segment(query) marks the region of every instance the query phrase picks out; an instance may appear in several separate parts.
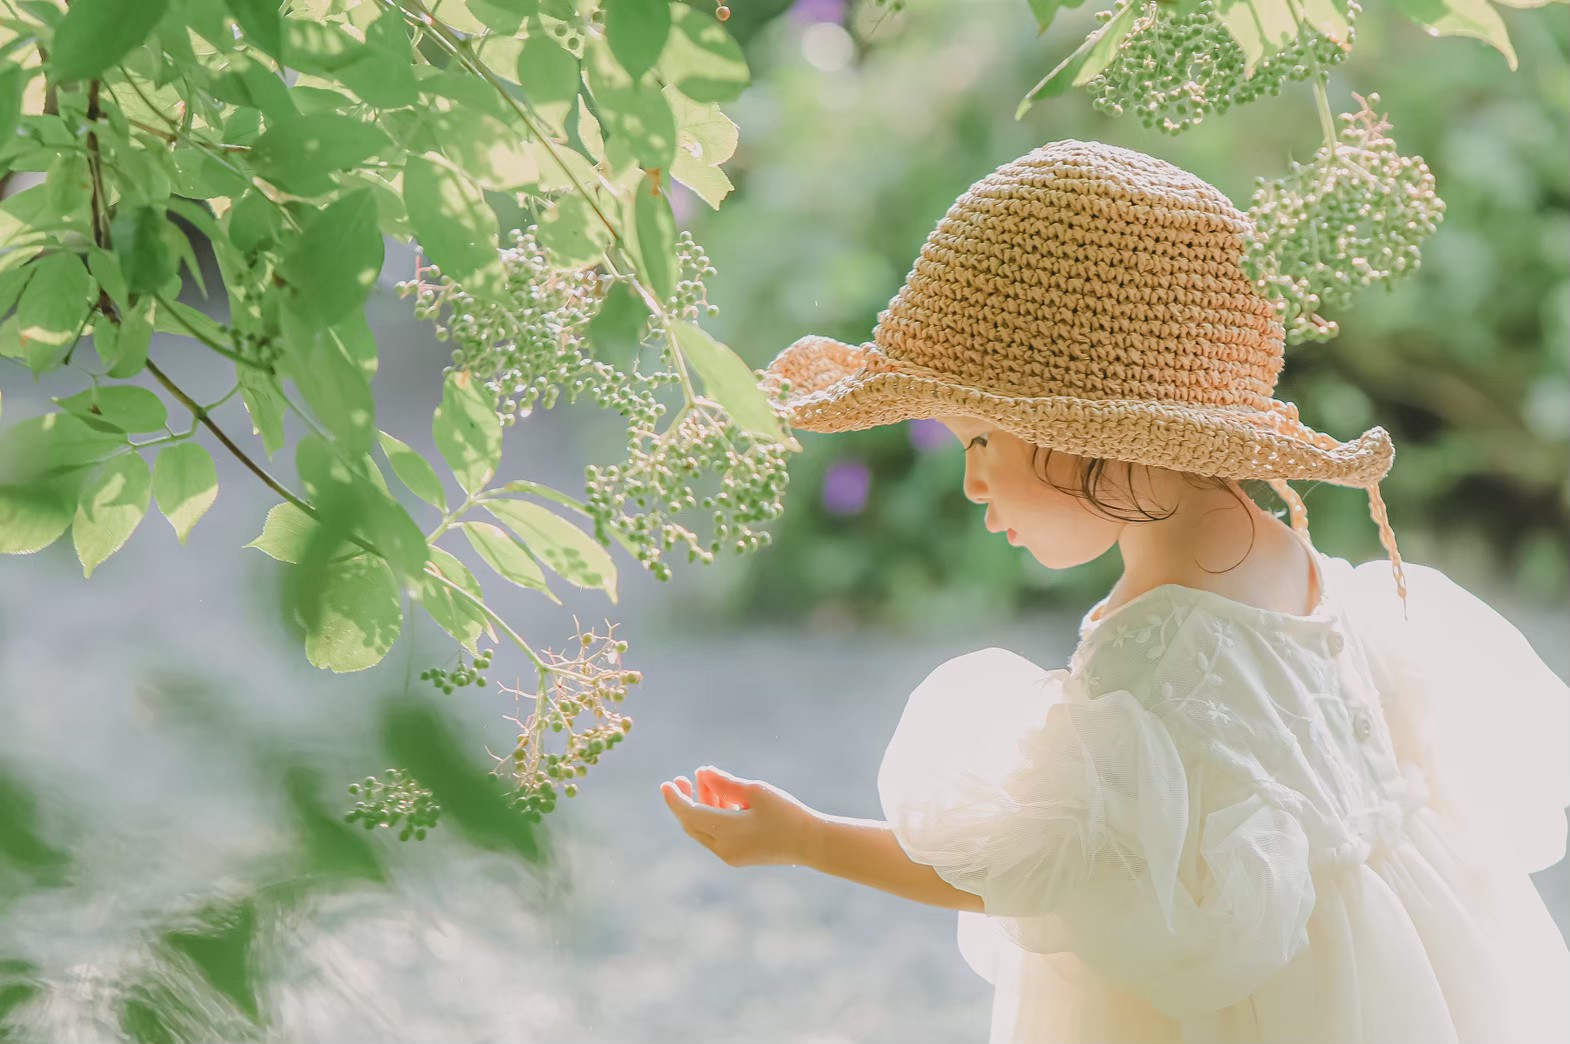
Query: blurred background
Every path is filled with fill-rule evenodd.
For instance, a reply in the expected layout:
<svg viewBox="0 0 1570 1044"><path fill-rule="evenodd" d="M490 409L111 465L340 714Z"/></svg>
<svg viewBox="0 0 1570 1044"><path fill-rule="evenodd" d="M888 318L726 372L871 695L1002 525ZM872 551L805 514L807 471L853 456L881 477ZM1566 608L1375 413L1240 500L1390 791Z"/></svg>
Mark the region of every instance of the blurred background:
<svg viewBox="0 0 1570 1044"><path fill-rule="evenodd" d="M221 497L184 548L154 519L86 582L67 540L34 557L0 559L0 1040L952 1041L983 1036L990 992L954 950L954 915L795 870L728 868L679 832L659 800L658 781L708 762L776 783L825 812L877 817L877 763L909 692L943 659L993 644L1053 666L1065 661L1079 616L1119 575L1117 556L1054 575L985 530L979 509L962 497L960 447L914 424L831 438L804 433L773 548L656 583L623 554L620 603L564 588L562 608L498 588L492 602L537 646L560 646L582 622L612 621L645 679L624 704L638 728L523 847L449 820L421 844L343 826L347 783L396 763L405 696L439 710L464 757L510 746L510 698L467 690L436 698L414 676L451 660L452 642L432 627L411 627L379 668L340 678L310 669L278 610L279 566L246 544L275 498L219 451ZM1560 676L1570 675L1566 601L1570 474L1570 25L1563 9L1502 10L1521 60L1517 73L1477 40L1427 38L1381 3L1364 9L1356 52L1331 80L1334 103L1376 90L1403 151L1426 157L1449 209L1419 273L1342 316L1338 340L1290 348L1280 390L1314 427L1346 439L1377 423L1392 431L1399 458L1383 489L1404 557L1442 568L1517 624ZM1097 114L1077 91L1011 118L1017 100L1092 27L1091 6L1066 12L1040 37L1024 0L912 0L902 12L839 0L741 1L728 24L747 49L756 82L729 110L742 132L721 211L684 196L678 215L713 259L711 330L759 367L804 332L864 341L938 218L971 182L1038 144L1066 136L1111 141L1172 159L1246 204L1253 182L1313 153L1321 134L1305 88L1232 111L1174 140ZM414 268L408 251L393 248L371 314L383 357L376 385L381 426L424 451L446 350L390 290ZM559 406L510 430L504 470L578 494L584 465L616 460L624 441L607 419ZM1317 547L1356 562L1383 555L1361 491L1302 484ZM154 352L201 399L227 390L208 357L155 341ZM8 374L4 410L13 423L77 388L59 373L37 385ZM1536 878L1563 930L1570 926L1570 876L1564 862ZM228 431L249 431L237 400L217 415ZM504 682L522 666L501 650L489 675Z"/></svg>

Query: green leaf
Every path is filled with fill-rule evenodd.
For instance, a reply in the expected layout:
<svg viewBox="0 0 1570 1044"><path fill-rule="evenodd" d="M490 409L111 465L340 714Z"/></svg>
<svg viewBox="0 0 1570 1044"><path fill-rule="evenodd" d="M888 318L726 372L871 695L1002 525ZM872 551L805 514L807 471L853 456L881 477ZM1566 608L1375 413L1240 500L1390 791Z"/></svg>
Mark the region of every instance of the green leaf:
<svg viewBox="0 0 1570 1044"><path fill-rule="evenodd" d="M225 0L225 4L248 42L275 59L281 60L283 56L283 29L280 14L280 0Z"/></svg>
<svg viewBox="0 0 1570 1044"><path fill-rule="evenodd" d="M1222 0L1217 6L1217 14L1245 55L1245 74L1250 76L1263 57L1280 49L1296 37L1300 30L1296 15L1287 0ZM1091 77L1087 75L1075 80L1075 86L1081 85Z"/></svg>
<svg viewBox="0 0 1570 1044"><path fill-rule="evenodd" d="M583 81L579 59L564 47L548 32L530 33L525 40L518 59L517 76L526 98L554 132L560 134L578 96Z"/></svg>
<svg viewBox="0 0 1570 1044"><path fill-rule="evenodd" d="M73 526L73 538L84 577L90 577L94 569L122 547L146 515L150 498L150 474L146 463L138 453L132 452L111 459L89 480L77 505Z"/></svg>
<svg viewBox="0 0 1570 1044"><path fill-rule="evenodd" d="M89 270L94 280L109 296L116 305L123 310L129 306L130 298L128 285L116 255L100 247L90 246L87 252L87 259ZM0 294L0 312L4 311L3 294Z"/></svg>
<svg viewBox="0 0 1570 1044"><path fill-rule="evenodd" d="M1395 6L1412 21L1430 31L1431 35L1447 35L1473 37L1485 41L1505 56L1510 70L1517 70L1518 61L1502 18L1487 0L1395 0Z"/></svg>
<svg viewBox="0 0 1570 1044"><path fill-rule="evenodd" d="M501 456L502 444L502 428L495 410L494 396L467 371L454 370L444 380L442 401L433 418L433 436L438 449L462 488L472 495L482 490L494 475Z"/></svg>
<svg viewBox="0 0 1570 1044"><path fill-rule="evenodd" d="M518 586L543 592L556 604L561 604L560 599L551 592L544 574L537 562L525 549L503 530L488 523L480 522L464 522L459 525L474 549L501 577Z"/></svg>
<svg viewBox="0 0 1570 1044"><path fill-rule="evenodd" d="M369 190L363 189L346 194L310 219L303 232L290 243L279 267L279 275L294 288L301 316L314 325L329 326L350 313L361 310L375 286L384 262L384 243L379 227L375 201Z"/></svg>
<svg viewBox="0 0 1570 1044"><path fill-rule="evenodd" d="M620 63L635 80L653 67L664 48L671 26L671 5L669 0L606 0L603 5L605 33L611 49Z"/></svg>
<svg viewBox="0 0 1570 1044"><path fill-rule="evenodd" d="M207 450L194 442L181 442L163 448L156 457L152 481L153 493L158 507L174 528L179 541L183 546L190 530L215 502L218 492L218 484L215 465Z"/></svg>
<svg viewBox="0 0 1570 1044"><path fill-rule="evenodd" d="M1344 0L1302 0L1301 6L1304 20L1317 31L1326 37L1346 47L1350 46L1350 25Z"/></svg>
<svg viewBox="0 0 1570 1044"><path fill-rule="evenodd" d="M72 519L72 504L55 485L47 483L0 483L0 554L33 554L52 544L70 524Z"/></svg>
<svg viewBox="0 0 1570 1044"><path fill-rule="evenodd" d="M661 300L669 300L675 293L677 276L675 251L676 235L675 220L667 197L654 186L641 182L637 189L635 201L635 220L640 273Z"/></svg>
<svg viewBox="0 0 1570 1044"><path fill-rule="evenodd" d="M255 539L243 546L257 548L278 561L293 564L299 564L309 543L318 531L318 525L311 517L291 503L285 502L273 507L266 516L262 531Z"/></svg>
<svg viewBox="0 0 1570 1044"><path fill-rule="evenodd" d="M316 620L306 625L305 650L309 661L316 667L342 674L366 669L379 663L394 644L402 628L402 606L398 586L388 565L379 558L363 553L350 558L327 563L320 574L319 588L313 593L316 600Z"/></svg>
<svg viewBox="0 0 1570 1044"><path fill-rule="evenodd" d="M403 191L409 219L421 248L442 271L476 296L498 298L505 290L505 275L500 263L496 217L478 186L444 158L431 153L409 158L405 169Z"/></svg>
<svg viewBox="0 0 1570 1044"><path fill-rule="evenodd" d="M56 412L24 420L0 431L0 551L7 553L32 553L49 545L70 525L81 489L94 463L127 444L126 436L98 432L68 413Z"/></svg>
<svg viewBox="0 0 1570 1044"><path fill-rule="evenodd" d="M421 604L437 623L471 652L477 651L477 639L489 630L489 623L484 613L470 601L453 592L449 586L428 572L418 579L416 588ZM430 547L430 568L477 599L483 600L483 591L471 572L457 559L441 548Z"/></svg>
<svg viewBox="0 0 1570 1044"><path fill-rule="evenodd" d="M129 385L115 385L88 389L67 398L55 400L60 406L100 430L123 432L150 432L163 430L168 420L167 410L162 400L153 392L145 388Z"/></svg>
<svg viewBox="0 0 1570 1044"><path fill-rule="evenodd" d="M1107 67L1128 34L1139 8L1137 4L1128 4L1106 23L1096 37L1096 42L1087 55L1083 64L1074 76L1073 86L1082 86ZM1287 0L1249 0L1261 4L1280 5L1284 6Z"/></svg>
<svg viewBox="0 0 1570 1044"><path fill-rule="evenodd" d="M241 53L230 60L224 72L212 80L210 89L215 98L236 106L253 108L265 115L269 121L285 122L298 118L299 114L288 87L276 72L256 60Z"/></svg>
<svg viewBox="0 0 1570 1044"><path fill-rule="evenodd" d="M472 14L487 26L503 34L516 35L530 16L536 13L539 7L539 0L469 0L468 6Z"/></svg>
<svg viewBox="0 0 1570 1044"><path fill-rule="evenodd" d="M698 326L685 321L676 321L671 328L679 349L703 381L705 391L729 413L736 423L753 436L771 442L786 442L779 416L751 368L730 349L712 338Z"/></svg>
<svg viewBox="0 0 1570 1044"><path fill-rule="evenodd" d="M242 396L252 423L252 434L261 436L266 454L270 457L282 447L284 440L283 420L285 405L281 389L276 378L252 367L240 366L237 371Z"/></svg>
<svg viewBox="0 0 1570 1044"><path fill-rule="evenodd" d="M20 65L8 62L0 65L0 146L10 142L19 124L23 91L26 83L30 76Z"/></svg>
<svg viewBox="0 0 1570 1044"><path fill-rule="evenodd" d="M586 49L586 74L590 90L598 106L602 130L606 138L607 158L613 171L620 172L635 163L649 170L665 170L673 162L676 148L676 125L669 103L656 87L635 82L616 61L607 44L597 40Z"/></svg>
<svg viewBox="0 0 1570 1044"><path fill-rule="evenodd" d="M611 232L585 196L578 194L566 194L557 198L541 213L538 223L538 239L552 267L564 270L578 269L599 262L611 240Z"/></svg>
<svg viewBox="0 0 1570 1044"><path fill-rule="evenodd" d="M365 29L367 53L357 61L336 71L338 78L365 102L383 109L395 108L417 104L419 95L413 69L412 48L403 19L396 11L386 10Z"/></svg>
<svg viewBox="0 0 1570 1044"><path fill-rule="evenodd" d="M1029 0L1029 5L1038 25L1039 32L1044 33L1049 26L1057 11L1064 5L1058 0Z"/></svg>
<svg viewBox="0 0 1570 1044"><path fill-rule="evenodd" d="M480 186L491 191L505 191L535 184L539 179L539 168L523 134L495 117L475 109L458 108L433 115L432 122L443 152L457 167L471 175Z"/></svg>
<svg viewBox="0 0 1570 1044"><path fill-rule="evenodd" d="M120 324L106 346L100 342L98 346L101 360L108 369L108 376L122 379L134 376L145 368L154 324L153 319L156 303L155 299L146 296L135 307L123 313ZM101 320L107 328L108 322Z"/></svg>
<svg viewBox="0 0 1570 1044"><path fill-rule="evenodd" d="M131 50L145 40L164 15L169 0L136 0L132 4L119 0L73 0L48 49L48 63L53 79L64 82L95 78L110 68Z"/></svg>
<svg viewBox="0 0 1570 1044"><path fill-rule="evenodd" d="M381 447L398 478L412 492L422 500L445 513L447 509L444 491L438 475L425 458L413 450L406 444L384 431L378 431Z"/></svg>
<svg viewBox="0 0 1570 1044"><path fill-rule="evenodd" d="M34 272L20 296L17 307L20 337L34 374L51 369L59 363L81 332L94 296L95 285L86 268L76 256L65 253L47 254L34 264Z"/></svg>
<svg viewBox="0 0 1570 1044"><path fill-rule="evenodd" d="M260 173L269 180L298 195L324 195L335 187L330 173L353 167L372 157L390 144L385 135L373 125L335 112L323 111L301 116L292 120L272 123L252 147L251 159Z"/></svg>
<svg viewBox="0 0 1570 1044"><path fill-rule="evenodd" d="M312 502L324 527L329 527L344 540L354 533L377 550L401 578L414 582L423 572L429 549L422 533L404 508L358 470L366 466L365 454L359 453L350 460L336 452L328 440L313 434L300 439L296 451L296 469L307 495Z"/></svg>
<svg viewBox="0 0 1570 1044"><path fill-rule="evenodd" d="M53 412L16 423L0 431L0 481L11 482L44 480L81 469L128 445L127 436L95 430L77 417L65 412Z"/></svg>
<svg viewBox="0 0 1570 1044"><path fill-rule="evenodd" d="M671 177L685 185L716 210L733 187L731 180L718 166L733 155L738 143L738 128L714 103L702 104L693 102L669 84L663 92L672 109L677 127L678 145L670 171Z"/></svg>
<svg viewBox="0 0 1570 1044"><path fill-rule="evenodd" d="M34 267L30 265L23 265L0 272L0 315L6 315L10 311L34 272Z"/></svg>
<svg viewBox="0 0 1570 1044"><path fill-rule="evenodd" d="M750 74L741 48L725 28L709 13L701 12L685 4L672 4L672 29L656 66L659 77L667 83L674 83L683 94L697 102L726 102L738 97L750 82Z"/></svg>
<svg viewBox="0 0 1570 1044"><path fill-rule="evenodd" d="M484 507L517 536L529 550L560 576L579 587L605 589L613 604L617 601L615 564L607 550L579 528L541 505L515 500L487 500Z"/></svg>
<svg viewBox="0 0 1570 1044"><path fill-rule="evenodd" d="M112 223L114 251L126 276L129 292L133 295L157 293L178 271L178 262L163 233L167 220L164 209L149 206L120 209Z"/></svg>
<svg viewBox="0 0 1570 1044"><path fill-rule="evenodd" d="M1072 85L1079 85L1085 69L1092 67L1090 61L1093 51L1102 64L1097 69L1103 68L1118 44L1125 37L1140 6L1135 4L1128 4L1111 19L1090 35L1056 67L1038 82L1019 104L1014 117L1018 120L1036 101L1060 94ZM1100 49L1103 40L1110 40L1110 50Z"/></svg>

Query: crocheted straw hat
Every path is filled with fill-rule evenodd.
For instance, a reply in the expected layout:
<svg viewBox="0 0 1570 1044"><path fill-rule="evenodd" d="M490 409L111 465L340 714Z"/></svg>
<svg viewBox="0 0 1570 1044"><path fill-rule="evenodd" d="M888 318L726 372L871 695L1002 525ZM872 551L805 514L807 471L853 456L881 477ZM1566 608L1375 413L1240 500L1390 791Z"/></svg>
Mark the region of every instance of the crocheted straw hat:
<svg viewBox="0 0 1570 1044"><path fill-rule="evenodd" d="M1066 139L1040 147L975 182L952 206L926 241L904 284L878 319L871 342L855 346L813 334L797 340L770 364L762 384L773 394L789 381L782 407L796 429L839 433L925 417L977 417L1032 443L1079 455L1151 465L1213 477L1266 479L1286 503L1294 529L1307 536L1307 510L1287 480L1302 479L1365 488L1404 606L1406 587L1399 554L1378 487L1395 458L1389 434L1379 426L1346 443L1301 424L1295 404L1272 397L1284 360L1283 326L1240 267L1250 221L1216 188L1174 165L1130 149Z"/></svg>

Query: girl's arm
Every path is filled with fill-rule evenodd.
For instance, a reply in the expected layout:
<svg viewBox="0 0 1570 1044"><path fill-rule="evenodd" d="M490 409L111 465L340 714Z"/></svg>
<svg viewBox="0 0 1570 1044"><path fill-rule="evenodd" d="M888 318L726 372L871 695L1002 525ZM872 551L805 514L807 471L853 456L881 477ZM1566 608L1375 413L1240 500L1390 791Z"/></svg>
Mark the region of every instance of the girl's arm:
<svg viewBox="0 0 1570 1044"><path fill-rule="evenodd" d="M964 911L984 912L981 897L948 884L931 866L912 861L899 844L889 824L881 821L820 815L814 827L807 832L805 863L816 870L926 904Z"/></svg>
<svg viewBox="0 0 1570 1044"><path fill-rule="evenodd" d="M983 912L981 898L945 882L932 867L912 861L898 843L890 827L884 822L826 815L812 810L785 792L764 782L739 779L712 767L698 770L696 788L684 777L662 784L664 799L687 833L730 865L802 865L911 900L950 909Z"/></svg>

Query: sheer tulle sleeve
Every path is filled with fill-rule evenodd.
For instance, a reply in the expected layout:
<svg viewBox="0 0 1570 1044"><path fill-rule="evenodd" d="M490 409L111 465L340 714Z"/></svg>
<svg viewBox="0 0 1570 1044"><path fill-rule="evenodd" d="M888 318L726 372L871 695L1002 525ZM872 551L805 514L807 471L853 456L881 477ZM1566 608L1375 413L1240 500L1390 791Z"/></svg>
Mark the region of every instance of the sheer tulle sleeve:
<svg viewBox="0 0 1570 1044"><path fill-rule="evenodd" d="M1563 859L1566 848L1566 808L1570 806L1570 689L1541 659L1522 633L1490 606L1434 568L1407 563L1408 617L1404 620L1386 562L1376 561L1348 569L1350 594L1342 600L1358 631L1365 636L1398 761L1428 792L1428 803L1473 837L1478 856L1511 871L1537 872Z"/></svg>
<svg viewBox="0 0 1570 1044"><path fill-rule="evenodd" d="M1098 972L1131 984L1170 1014L1209 1010L1234 1002L1287 962L1300 945L1314 897L1304 832L1292 817L1245 789L1192 787L1183 757L1164 723L1125 688L1088 696L1066 670L1048 670L996 647L959 657L937 667L912 695L884 757L878 780L885 815L905 852L955 886L981 897L986 915L960 914L960 949L977 973L1004 988L1027 954L1075 953ZM1197 816L1198 852L1209 872L1184 880L1181 870L1186 836Z"/></svg>

